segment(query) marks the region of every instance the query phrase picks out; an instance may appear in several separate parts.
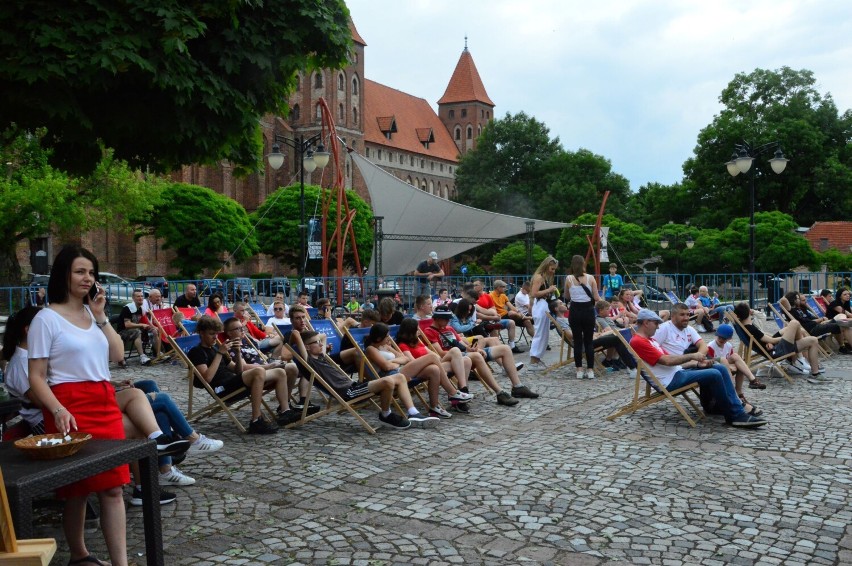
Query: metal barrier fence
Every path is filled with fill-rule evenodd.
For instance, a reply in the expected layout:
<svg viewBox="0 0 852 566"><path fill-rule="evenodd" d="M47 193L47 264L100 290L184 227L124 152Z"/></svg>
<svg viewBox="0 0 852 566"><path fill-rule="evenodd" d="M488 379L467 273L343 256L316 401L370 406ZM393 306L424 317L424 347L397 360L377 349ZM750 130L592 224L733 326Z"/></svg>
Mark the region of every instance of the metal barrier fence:
<svg viewBox="0 0 852 566"><path fill-rule="evenodd" d="M681 300L685 299L691 286L705 285L724 302L736 302L748 300L749 275L744 273L673 274L654 273L623 274L625 284L642 290L649 307L654 309L667 308L669 301L663 292L674 291ZM373 303L385 296L394 298L403 308L410 309L420 289L416 276L403 275L378 277L368 276L361 278L350 276L339 278L307 277L303 285L313 301L322 296L330 298L333 304L344 304L352 297L362 303L368 300ZM187 284L196 284L201 303L205 306L211 292L221 292L229 303L241 299L259 300L268 303L277 292L283 292L288 303L296 302L299 287L295 278L275 277L267 279L234 278L230 279L172 280L168 282L169 303L185 292ZM786 292L794 290L807 294L816 293L823 288L834 289L841 286L850 287L851 272L806 272L802 273L754 273L755 296L758 308L764 308L768 302L774 302ZM486 290L491 290L495 281L499 279L508 284L507 294L512 298L523 282L531 279L531 275L495 275L449 276L433 283L429 288L433 296L446 287L452 297L459 296L464 285L476 279L481 279ZM7 316L33 301L39 286L0 287L0 316ZM105 284L111 314L116 314L121 307L132 300L132 294L135 289L142 289L145 294L153 287L148 283ZM564 283L565 275L557 275L557 285L561 288ZM337 297L337 286L339 279L343 290L342 297Z"/></svg>

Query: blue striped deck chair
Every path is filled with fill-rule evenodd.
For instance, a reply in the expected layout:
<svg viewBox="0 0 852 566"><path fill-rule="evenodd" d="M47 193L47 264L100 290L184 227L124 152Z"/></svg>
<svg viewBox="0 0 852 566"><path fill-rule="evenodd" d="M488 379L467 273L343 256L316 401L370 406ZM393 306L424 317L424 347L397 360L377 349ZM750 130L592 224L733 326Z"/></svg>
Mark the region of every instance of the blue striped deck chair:
<svg viewBox="0 0 852 566"><path fill-rule="evenodd" d="M650 367L636 353L630 345L629 339L633 336L630 329L623 329L615 335L623 342L627 350L635 359L637 364L633 388L633 396L630 402L620 407L605 419L611 421L622 416L635 413L639 410L659 402L669 401L689 424L691 427L695 427L695 422L690 416L684 407L677 401L676 397L681 397L686 400L696 414L699 421L705 417L700 405L699 388L697 383L692 383L683 387L670 391L666 389L655 375ZM690 392L696 397L694 401L690 396Z"/></svg>

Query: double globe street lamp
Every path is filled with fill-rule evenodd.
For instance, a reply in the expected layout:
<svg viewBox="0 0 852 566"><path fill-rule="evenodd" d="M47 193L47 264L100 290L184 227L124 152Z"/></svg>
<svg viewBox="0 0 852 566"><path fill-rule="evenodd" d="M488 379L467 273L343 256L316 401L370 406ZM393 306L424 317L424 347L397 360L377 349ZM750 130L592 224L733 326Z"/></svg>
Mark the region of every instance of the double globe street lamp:
<svg viewBox="0 0 852 566"><path fill-rule="evenodd" d="M304 177L306 172L311 173L318 168L322 169L328 164L330 155L325 149L321 141L322 136L319 134L306 138L301 134L296 140L275 134L271 151L267 156L268 165L274 170L278 170L283 165L285 157L279 144L283 144L294 149L302 165L300 169L300 223L298 227L300 234L300 247L298 273L300 290L304 283L304 272L306 264L306 236L305 199L304 194L305 184ZM316 149L313 148L316 142Z"/></svg>
<svg viewBox="0 0 852 566"><path fill-rule="evenodd" d="M756 157L769 151L775 150L774 157L769 162L773 172L777 174L783 173L789 161L784 155L780 147L780 142L775 141L754 148L747 143L736 144L730 161L726 163L727 171L732 177L749 172ZM750 222L749 226L750 234L749 273L749 304L752 309L755 305L754 299L755 253L755 179L757 171L753 169L750 179Z"/></svg>

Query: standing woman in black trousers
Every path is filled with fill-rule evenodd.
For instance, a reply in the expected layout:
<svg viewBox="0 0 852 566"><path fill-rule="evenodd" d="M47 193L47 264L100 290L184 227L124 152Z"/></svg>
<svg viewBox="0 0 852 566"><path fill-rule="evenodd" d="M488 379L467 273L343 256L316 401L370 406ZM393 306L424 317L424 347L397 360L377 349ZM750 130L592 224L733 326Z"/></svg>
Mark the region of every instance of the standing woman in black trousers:
<svg viewBox="0 0 852 566"><path fill-rule="evenodd" d="M585 271L585 259L579 255L575 255L572 259L568 277L565 283L564 295L570 298L569 323L574 339L575 364L577 369L577 378L594 379L594 348L592 344L595 327L595 314L594 305L600 298L594 277L587 275ZM585 374L582 365L582 361L584 350L586 355L587 367Z"/></svg>

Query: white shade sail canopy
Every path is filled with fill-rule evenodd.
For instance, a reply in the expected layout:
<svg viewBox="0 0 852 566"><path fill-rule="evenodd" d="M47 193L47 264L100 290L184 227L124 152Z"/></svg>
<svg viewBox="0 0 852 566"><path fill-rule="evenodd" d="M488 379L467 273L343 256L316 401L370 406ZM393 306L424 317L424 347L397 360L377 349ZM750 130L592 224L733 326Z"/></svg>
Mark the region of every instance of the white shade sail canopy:
<svg viewBox="0 0 852 566"><path fill-rule="evenodd" d="M398 179L355 152L349 152L365 180L370 196L374 216L383 217L382 230L385 235L382 248L382 271L386 274L398 275L410 272L434 250L441 260L452 257L486 242L464 240L475 239L496 240L526 234L528 221L534 222L534 231L565 228L571 224L531 219L490 212L459 204L428 193ZM376 258L374 253L368 273L374 272ZM414 238L410 240L394 239L401 236Z"/></svg>

